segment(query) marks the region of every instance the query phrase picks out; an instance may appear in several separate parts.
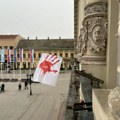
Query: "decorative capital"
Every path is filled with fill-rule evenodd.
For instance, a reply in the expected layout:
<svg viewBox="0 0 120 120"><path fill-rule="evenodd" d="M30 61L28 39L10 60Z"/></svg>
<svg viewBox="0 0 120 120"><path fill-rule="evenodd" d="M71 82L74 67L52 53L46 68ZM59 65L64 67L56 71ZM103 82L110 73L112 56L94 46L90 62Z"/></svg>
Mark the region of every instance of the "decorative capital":
<svg viewBox="0 0 120 120"><path fill-rule="evenodd" d="M80 35L77 43L76 48L79 52L77 57L80 62L84 64L97 64L101 65L102 64L106 64L106 58L107 34L107 3L105 2L96 2L87 5L84 10L85 10L85 17L82 23L83 26L81 30L80 28Z"/></svg>
<svg viewBox="0 0 120 120"><path fill-rule="evenodd" d="M85 17L87 18L93 16L99 16L97 15L101 16L104 16L105 15L106 17L107 13L107 4L104 2L94 2L96 3L89 4L86 6L84 10L85 10Z"/></svg>

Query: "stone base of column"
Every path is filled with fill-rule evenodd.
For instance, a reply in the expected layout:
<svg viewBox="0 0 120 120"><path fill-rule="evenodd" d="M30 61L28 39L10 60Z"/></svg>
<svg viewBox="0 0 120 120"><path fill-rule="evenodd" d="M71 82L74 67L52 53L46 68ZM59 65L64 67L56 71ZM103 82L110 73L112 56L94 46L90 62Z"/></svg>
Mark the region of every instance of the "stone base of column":
<svg viewBox="0 0 120 120"><path fill-rule="evenodd" d="M78 60L79 62L80 60L81 64L92 65L105 65L106 63L106 57L104 56L81 56L83 57L79 57Z"/></svg>

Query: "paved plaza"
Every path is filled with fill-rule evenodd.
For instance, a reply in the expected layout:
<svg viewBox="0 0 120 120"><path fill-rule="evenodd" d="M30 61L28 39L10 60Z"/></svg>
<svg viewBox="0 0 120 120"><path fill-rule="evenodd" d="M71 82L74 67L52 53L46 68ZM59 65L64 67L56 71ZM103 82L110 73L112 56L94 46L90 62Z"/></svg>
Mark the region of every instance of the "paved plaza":
<svg viewBox="0 0 120 120"><path fill-rule="evenodd" d="M65 120L65 112L66 104L68 93L70 81L71 73L70 71L66 71L65 73L60 73L57 84L55 87L50 86L43 84L37 83L33 83L32 86L32 95L28 95L30 94L29 88L28 90L24 90L24 84L22 81L22 90L20 91L18 91L18 82L6 82L5 85L5 91L4 93L0 93L0 120ZM1 82L0 84L1 86Z"/></svg>

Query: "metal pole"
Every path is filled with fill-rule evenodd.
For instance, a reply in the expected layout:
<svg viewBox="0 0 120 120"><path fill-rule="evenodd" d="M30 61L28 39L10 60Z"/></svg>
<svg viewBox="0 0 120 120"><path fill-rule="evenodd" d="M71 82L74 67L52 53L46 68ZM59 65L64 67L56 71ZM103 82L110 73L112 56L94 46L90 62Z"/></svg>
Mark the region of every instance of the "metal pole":
<svg viewBox="0 0 120 120"><path fill-rule="evenodd" d="M29 78L30 82L29 80L30 84L30 95L32 95L32 89L31 85L32 81L31 83L31 77L32 75L30 73L30 80Z"/></svg>

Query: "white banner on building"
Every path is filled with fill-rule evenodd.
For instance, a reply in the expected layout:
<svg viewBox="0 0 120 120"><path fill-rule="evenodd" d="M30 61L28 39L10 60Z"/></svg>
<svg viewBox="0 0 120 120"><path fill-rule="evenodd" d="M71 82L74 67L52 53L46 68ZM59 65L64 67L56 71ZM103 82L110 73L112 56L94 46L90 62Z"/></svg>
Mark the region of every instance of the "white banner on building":
<svg viewBox="0 0 120 120"><path fill-rule="evenodd" d="M33 77L33 81L38 82L39 82L53 86L55 86L57 81L61 65L62 61L62 58L61 57L57 57L57 56L44 53L41 55L41 56L40 60L38 64Z"/></svg>

